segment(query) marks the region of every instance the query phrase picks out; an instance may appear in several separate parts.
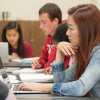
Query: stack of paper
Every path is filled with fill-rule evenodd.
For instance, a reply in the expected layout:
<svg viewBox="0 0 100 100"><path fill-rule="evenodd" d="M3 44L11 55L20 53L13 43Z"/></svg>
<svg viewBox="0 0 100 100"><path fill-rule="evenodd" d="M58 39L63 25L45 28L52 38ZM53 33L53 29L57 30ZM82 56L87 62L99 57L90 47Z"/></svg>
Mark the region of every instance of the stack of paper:
<svg viewBox="0 0 100 100"><path fill-rule="evenodd" d="M39 74L20 74L20 78L22 82L53 82L53 75L46 75L43 73Z"/></svg>
<svg viewBox="0 0 100 100"><path fill-rule="evenodd" d="M23 69L12 71L12 74L16 75L23 74L29 74L40 73L44 73L44 69L37 69L27 68L23 68Z"/></svg>
<svg viewBox="0 0 100 100"><path fill-rule="evenodd" d="M38 57L32 57L34 58L29 58L17 59L11 60L14 62L27 63L31 63L35 60L40 58Z"/></svg>

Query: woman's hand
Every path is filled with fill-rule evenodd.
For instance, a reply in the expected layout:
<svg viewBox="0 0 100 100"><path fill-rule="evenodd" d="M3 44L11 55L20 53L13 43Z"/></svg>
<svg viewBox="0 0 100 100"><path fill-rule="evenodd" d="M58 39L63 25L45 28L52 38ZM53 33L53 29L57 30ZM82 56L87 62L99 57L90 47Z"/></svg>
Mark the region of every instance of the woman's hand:
<svg viewBox="0 0 100 100"><path fill-rule="evenodd" d="M23 83L19 86L19 90L31 90L29 91L36 90L40 90L38 88L38 84L36 83Z"/></svg>
<svg viewBox="0 0 100 100"><path fill-rule="evenodd" d="M51 87L52 89L53 84L49 84L35 83L23 83L19 86L19 90L27 90L36 91L40 91L51 92Z"/></svg>
<svg viewBox="0 0 100 100"><path fill-rule="evenodd" d="M71 43L67 42L61 42L57 45L57 49L64 53L64 55L70 56L75 54L77 51L78 47L73 47Z"/></svg>
<svg viewBox="0 0 100 100"><path fill-rule="evenodd" d="M57 49L56 58L55 62L59 62L63 60L65 55L68 56L74 55L77 51L78 53L78 47L73 47L71 43L67 42L60 42L59 44L58 42Z"/></svg>

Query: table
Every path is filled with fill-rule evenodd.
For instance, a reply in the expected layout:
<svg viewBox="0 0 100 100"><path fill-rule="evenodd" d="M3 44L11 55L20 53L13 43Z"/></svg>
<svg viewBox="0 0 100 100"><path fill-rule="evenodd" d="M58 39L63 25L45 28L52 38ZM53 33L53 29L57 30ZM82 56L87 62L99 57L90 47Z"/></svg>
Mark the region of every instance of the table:
<svg viewBox="0 0 100 100"><path fill-rule="evenodd" d="M57 96L49 94L16 94L17 99L20 100L100 100L100 98L88 97L73 97L61 96Z"/></svg>

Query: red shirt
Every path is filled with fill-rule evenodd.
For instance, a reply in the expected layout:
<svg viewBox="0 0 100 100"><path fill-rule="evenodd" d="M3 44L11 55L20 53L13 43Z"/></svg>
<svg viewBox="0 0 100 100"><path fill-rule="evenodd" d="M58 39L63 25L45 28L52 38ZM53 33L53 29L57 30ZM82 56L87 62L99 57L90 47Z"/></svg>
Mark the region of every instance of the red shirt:
<svg viewBox="0 0 100 100"><path fill-rule="evenodd" d="M49 67L51 63L55 60L56 54L56 49L57 51L56 47L54 47L52 39L52 36L47 36L45 42L44 46L43 46L41 51L41 55L39 59L39 62L42 63L42 67L45 68ZM71 59L67 56L64 57L65 64L65 68L68 68L69 64L69 59Z"/></svg>
<svg viewBox="0 0 100 100"><path fill-rule="evenodd" d="M45 65L44 67L46 68L50 66L51 63L55 60L56 56L56 50L57 50L55 46L54 46L49 55L48 56L48 61Z"/></svg>
<svg viewBox="0 0 100 100"><path fill-rule="evenodd" d="M32 48L30 44L24 41L24 58L29 58L34 57L34 54ZM17 49L13 48L12 48L12 53L16 53L18 56Z"/></svg>
<svg viewBox="0 0 100 100"><path fill-rule="evenodd" d="M45 44L43 46L41 51L41 55L39 59L39 62L42 63L42 67L45 68L51 65L50 64L48 61L49 61L49 55L54 46L53 44L52 37L53 36L48 35L45 40Z"/></svg>
<svg viewBox="0 0 100 100"><path fill-rule="evenodd" d="M49 55L49 60L47 64L45 65L49 66L50 64L51 63L55 60L56 56L56 54L57 48L55 47L54 46L50 54ZM67 69L69 67L69 63L70 57L68 56L64 56L65 69Z"/></svg>

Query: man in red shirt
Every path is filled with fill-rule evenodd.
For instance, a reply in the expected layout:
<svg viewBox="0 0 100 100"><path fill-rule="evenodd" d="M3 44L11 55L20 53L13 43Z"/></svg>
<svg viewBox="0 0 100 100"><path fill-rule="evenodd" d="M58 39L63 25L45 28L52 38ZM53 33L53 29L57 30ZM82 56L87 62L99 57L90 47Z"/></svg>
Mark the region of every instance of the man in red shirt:
<svg viewBox="0 0 100 100"><path fill-rule="evenodd" d="M39 12L40 28L44 33L46 36L47 36L44 44L41 51L41 55L38 60L33 61L32 63L32 67L33 69L44 68L48 68L46 67L50 66L49 58L54 57L51 55L51 57L49 57L49 55L53 48L54 47L52 39L52 36L57 26L61 23L62 19L62 14L60 9L56 4L52 3L48 3L46 4L41 8L40 8ZM51 58L55 60L55 56L54 58Z"/></svg>
<svg viewBox="0 0 100 100"><path fill-rule="evenodd" d="M49 61L47 62L52 63L54 61L54 58L56 58L56 51L57 51L57 48L56 47L57 47L57 45L59 42L62 42L62 41L64 42L64 41L69 42L68 36L66 35L66 33L68 29L68 25L67 25L67 22L63 22L63 23L59 24L59 26L55 29L54 34L53 34L52 39L53 39L53 43L56 46L53 49L50 54L50 53L48 58L49 58ZM67 69L69 67L69 60L70 60L70 56L64 56L65 69ZM45 69L45 74L52 74L51 66L50 67L48 67ZM70 46L70 44L68 44ZM53 56L51 57L51 55ZM49 58L50 57L50 58Z"/></svg>

